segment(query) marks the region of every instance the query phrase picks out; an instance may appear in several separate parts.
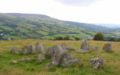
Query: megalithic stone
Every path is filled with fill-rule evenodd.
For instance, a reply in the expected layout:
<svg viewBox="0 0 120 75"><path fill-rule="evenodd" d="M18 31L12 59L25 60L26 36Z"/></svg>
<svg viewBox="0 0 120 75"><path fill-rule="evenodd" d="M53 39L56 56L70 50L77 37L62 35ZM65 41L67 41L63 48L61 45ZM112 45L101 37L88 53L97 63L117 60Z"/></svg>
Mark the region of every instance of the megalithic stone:
<svg viewBox="0 0 120 75"><path fill-rule="evenodd" d="M44 54L45 52L45 50L43 44L42 44L38 42L37 42L35 46L35 51L36 53L40 53Z"/></svg>
<svg viewBox="0 0 120 75"><path fill-rule="evenodd" d="M81 44L81 46L80 51L83 52L87 52L89 50L89 46L87 42L87 40L83 40Z"/></svg>

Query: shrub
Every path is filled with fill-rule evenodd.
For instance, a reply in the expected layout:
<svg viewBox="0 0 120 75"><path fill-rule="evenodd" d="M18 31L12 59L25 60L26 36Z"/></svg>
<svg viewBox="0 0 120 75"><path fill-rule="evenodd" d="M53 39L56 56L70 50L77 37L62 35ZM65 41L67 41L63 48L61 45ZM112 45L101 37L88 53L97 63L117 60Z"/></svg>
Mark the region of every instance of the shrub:
<svg viewBox="0 0 120 75"><path fill-rule="evenodd" d="M100 40L100 41L104 40L104 38L103 34L99 32L100 33L96 33L93 39L96 40Z"/></svg>

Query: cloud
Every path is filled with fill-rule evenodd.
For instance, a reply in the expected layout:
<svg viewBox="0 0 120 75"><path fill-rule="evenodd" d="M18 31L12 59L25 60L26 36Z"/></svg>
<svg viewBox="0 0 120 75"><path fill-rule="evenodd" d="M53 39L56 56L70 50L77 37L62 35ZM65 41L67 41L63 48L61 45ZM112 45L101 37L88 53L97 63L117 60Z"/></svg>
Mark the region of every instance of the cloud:
<svg viewBox="0 0 120 75"><path fill-rule="evenodd" d="M64 4L76 6L87 6L91 4L97 0L55 0L58 1Z"/></svg>
<svg viewBox="0 0 120 75"><path fill-rule="evenodd" d="M16 13L27 13L44 14L58 19L65 20L76 21L80 22L93 23L107 23L116 24L120 24L120 8L119 10L120 4L120 0L0 0L0 12L7 13L13 12Z"/></svg>

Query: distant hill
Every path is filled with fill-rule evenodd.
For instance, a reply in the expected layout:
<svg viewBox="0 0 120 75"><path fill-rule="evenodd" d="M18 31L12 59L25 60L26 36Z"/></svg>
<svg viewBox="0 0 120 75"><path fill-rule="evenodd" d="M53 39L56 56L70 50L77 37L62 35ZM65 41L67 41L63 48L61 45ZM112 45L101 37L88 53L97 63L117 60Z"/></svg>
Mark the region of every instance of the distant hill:
<svg viewBox="0 0 120 75"><path fill-rule="evenodd" d="M97 32L102 32L107 33L113 30L114 29L102 26L99 26L94 24L90 24L84 23L74 22L66 21L66 23L73 27L79 28L83 28L85 30Z"/></svg>
<svg viewBox="0 0 120 75"><path fill-rule="evenodd" d="M53 38L57 36L73 36L83 38L88 38L92 37L95 33L96 32L106 32L104 33L111 31L111 29L106 27L99 26L91 24L80 23L76 22L64 21L49 17L50 16L35 14L28 14L12 13L1 13L0 16L0 38L13 38L17 39L22 38L36 38L49 39Z"/></svg>
<svg viewBox="0 0 120 75"><path fill-rule="evenodd" d="M105 26L103 27L108 27L112 29L115 29L120 28L120 24L96 24L98 25Z"/></svg>

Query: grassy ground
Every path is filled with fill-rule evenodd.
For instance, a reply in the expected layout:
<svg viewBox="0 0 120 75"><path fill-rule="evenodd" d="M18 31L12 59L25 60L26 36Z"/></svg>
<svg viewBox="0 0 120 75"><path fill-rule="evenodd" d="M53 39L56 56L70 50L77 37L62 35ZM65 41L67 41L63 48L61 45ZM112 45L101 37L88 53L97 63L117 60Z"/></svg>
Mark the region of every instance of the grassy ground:
<svg viewBox="0 0 120 75"><path fill-rule="evenodd" d="M120 42L111 42L112 44L113 52L109 53L104 52L102 49L102 47L105 42L95 41L89 41L90 46L98 46L98 51L94 51L87 53L82 54L77 52L78 49L79 51L81 41L57 41L37 40L17 40L15 41L0 41L0 75L120 75ZM34 45L37 41L41 42L46 48L56 44L59 44L64 43L71 47L75 48L76 50L77 51L72 51L69 53L73 56L81 60L81 61L84 65L83 66L79 66L66 68L59 67L52 69L48 69L47 70L46 65L49 61L50 60L45 60L40 64L39 64L35 61L34 60L28 63L24 63L12 64L9 62L14 59L18 59L24 57L34 57L35 59L36 55L35 54L29 55L18 55L12 54L9 52L11 47L15 46L19 48L20 48L25 45L32 44ZM99 56L103 58L105 63L103 68L98 70L93 70L89 64L89 59L95 56Z"/></svg>

